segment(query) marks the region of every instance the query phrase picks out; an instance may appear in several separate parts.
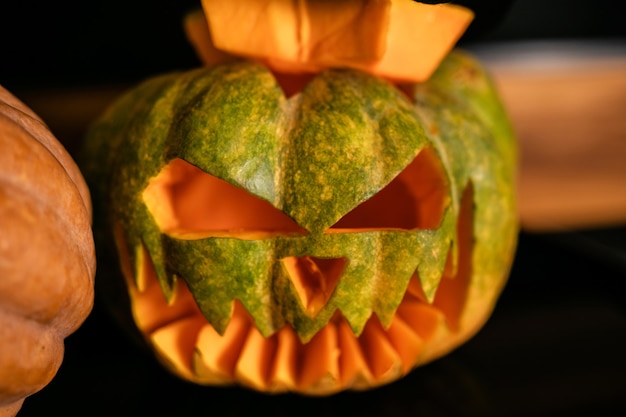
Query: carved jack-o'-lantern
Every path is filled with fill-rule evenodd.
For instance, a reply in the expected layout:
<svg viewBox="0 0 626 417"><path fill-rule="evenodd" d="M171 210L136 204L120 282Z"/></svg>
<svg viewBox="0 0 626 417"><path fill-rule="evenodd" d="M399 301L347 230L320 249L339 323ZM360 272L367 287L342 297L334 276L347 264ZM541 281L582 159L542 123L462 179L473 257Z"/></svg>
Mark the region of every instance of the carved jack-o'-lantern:
<svg viewBox="0 0 626 417"><path fill-rule="evenodd" d="M487 319L505 282L513 254L517 232L513 182L515 151L510 127L486 75L471 57L454 51L427 82L400 89L382 79L353 70L327 70L316 75L294 95L286 96L274 74L259 64L242 61L149 79L115 103L93 126L87 138L82 167L92 189L101 268L116 267L106 256L113 254L114 241L126 281L134 323L162 362L181 377L203 384L238 383L264 391L294 391L317 394L372 387L397 379L416 366L445 354L472 336ZM101 272L98 282L106 288L115 274Z"/></svg>

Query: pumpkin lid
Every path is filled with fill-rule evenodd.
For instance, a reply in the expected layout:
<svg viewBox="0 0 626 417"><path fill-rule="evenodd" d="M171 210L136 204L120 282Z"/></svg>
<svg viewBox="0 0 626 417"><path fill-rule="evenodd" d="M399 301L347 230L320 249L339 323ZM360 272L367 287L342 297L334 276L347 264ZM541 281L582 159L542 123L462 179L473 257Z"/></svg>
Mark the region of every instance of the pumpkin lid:
<svg viewBox="0 0 626 417"><path fill-rule="evenodd" d="M235 55L256 59L281 72L317 72L324 68L348 67L362 70L391 80L420 82L428 79L463 34L473 19L474 13L465 7L452 4L428 4L407 0L382 0L374 1L352 0L337 2L317 2L302 0L248 0L238 1L202 0L204 13L197 12L188 15L185 24L187 36L205 65L211 65Z"/></svg>

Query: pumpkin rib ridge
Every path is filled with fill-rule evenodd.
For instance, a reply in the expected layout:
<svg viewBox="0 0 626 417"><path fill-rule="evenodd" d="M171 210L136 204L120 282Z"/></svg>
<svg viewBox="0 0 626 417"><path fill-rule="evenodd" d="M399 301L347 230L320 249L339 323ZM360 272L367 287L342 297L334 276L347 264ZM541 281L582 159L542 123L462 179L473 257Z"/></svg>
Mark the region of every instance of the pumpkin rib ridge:
<svg viewBox="0 0 626 417"><path fill-rule="evenodd" d="M0 320L3 324L0 328L0 341L0 392L3 396L0 400L0 416L2 411L2 407L19 401L39 391L49 383L55 376L63 361L64 349L63 338L58 336L55 331L43 324L25 317L6 312L0 308Z"/></svg>
<svg viewBox="0 0 626 417"><path fill-rule="evenodd" d="M49 271L54 269L43 269L38 276L40 280L45 280L44 285L58 285L63 282L63 288L57 289L55 293L46 292L44 300L48 301L42 306L36 306L40 309L44 309L51 318L36 318L31 315L40 316L35 310L28 310L29 317L42 324L54 327L66 337L78 328L81 317L85 317L93 305L93 280L83 279L91 275L91 270L81 247L67 230L71 225L63 227L65 233L59 233L56 225L65 223L53 206L32 198L31 194L18 194L21 190L15 183L11 182L5 177L0 177L0 199L5 194L16 193L12 202L20 204L20 208L14 208L13 212L17 211L26 217L32 217L38 220L45 218L47 222L41 226L39 235L30 238L29 244L37 243L42 239L35 239L46 232L46 237L55 240L55 246L50 252L46 252L44 247L38 247L42 252L38 260L45 264L47 260L52 265L65 264L65 276L60 276L56 281L51 279ZM0 212L11 217L11 206L6 204L0 207ZM24 306L13 305L16 314L24 308L35 308L35 303ZM64 255L71 260L59 262L58 256ZM14 219L8 228L22 224ZM50 303L56 300L62 303L55 307ZM54 251L60 247L67 249L62 253ZM12 303L10 299L2 303L6 309L6 302ZM4 269L0 262L0 270ZM40 288L33 288L34 292ZM68 293L68 297L61 295ZM3 298L0 293L0 301ZM21 288L30 288L26 286Z"/></svg>
<svg viewBox="0 0 626 417"><path fill-rule="evenodd" d="M81 197L84 208L89 214L90 219L92 214L92 208L90 194L88 187L77 165L60 142L56 139L43 120L38 117L31 109L24 105L24 109L13 105L0 102L0 115L4 115L13 121L19 126L23 128L34 140L42 145L62 167L74 185ZM0 98L3 89L0 85Z"/></svg>
<svg viewBox="0 0 626 417"><path fill-rule="evenodd" d="M283 102L281 108L282 112L278 121L276 134L279 139L277 166L280 168L275 170L274 179L276 185L275 189L278 191L276 195L275 206L280 210L284 212L285 204L285 196L282 191L286 182L288 169L284 168L294 157L295 151L292 145L291 137L293 132L297 126L298 116L301 111L302 94L301 92L293 96ZM295 218L288 213L285 213L301 227L303 226L298 224ZM311 232L308 229L304 228L307 232Z"/></svg>
<svg viewBox="0 0 626 417"><path fill-rule="evenodd" d="M72 235L71 238L67 239L66 243L74 245L80 253L79 260L85 267L87 274L90 278L90 285L93 286L96 261L95 256L90 255L91 246L84 241L90 242L91 233L86 233L86 236L80 236L76 230L81 227L76 227L76 223L72 222L68 216L61 215L62 210L58 210L56 205L52 204L44 198L39 197L35 192L28 194L31 201L52 209L50 213L56 217L53 218L64 226L64 230ZM0 184L10 187L14 189L23 191L22 184L11 180L13 177L9 178L0 176ZM88 258L92 262L86 262Z"/></svg>
<svg viewBox="0 0 626 417"><path fill-rule="evenodd" d="M4 114L0 113L0 129L2 136L0 143L11 141L12 145L0 157L0 161L4 161L10 166L20 167L23 174L18 177L7 173L12 173L18 169L2 170L0 177L17 188L29 194L33 200L43 205L50 206L64 224L67 231L72 234L78 244L83 255L83 259L90 259L91 261L88 265L89 275L94 277L96 259L90 252L93 246L91 227L91 204L88 199L87 207L79 188L66 168L42 142L35 140L31 133L21 125L11 124L3 122L4 117L13 120ZM31 153L37 156L41 164L47 164L50 170L39 176L30 170L41 170L41 167L30 164L20 164L14 158L17 151ZM65 192L61 194L57 193L56 189L66 189L74 189L74 193ZM18 151L16 144L19 142L23 143ZM40 149L45 152L42 154L32 149ZM82 210L75 207L78 200ZM56 175L55 181L51 179L50 175ZM58 203L64 201L64 206ZM37 182L31 179L38 178Z"/></svg>

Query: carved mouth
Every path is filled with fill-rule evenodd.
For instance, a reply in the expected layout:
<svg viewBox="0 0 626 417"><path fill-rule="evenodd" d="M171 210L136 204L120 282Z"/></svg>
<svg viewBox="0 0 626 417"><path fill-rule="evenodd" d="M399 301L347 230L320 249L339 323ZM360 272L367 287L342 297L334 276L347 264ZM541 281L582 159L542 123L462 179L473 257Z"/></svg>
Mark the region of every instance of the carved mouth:
<svg viewBox="0 0 626 417"><path fill-rule="evenodd" d="M433 301L429 302L425 296L417 272L411 279L390 326L385 328L375 315L371 316L360 335L356 336L339 310L329 323L308 342L302 343L291 326L286 325L269 337L263 337L254 324L254 320L238 300L233 300L230 322L221 336L206 320L183 279L177 279L174 298L167 304L157 279L153 264L145 248L141 249L142 275L134 278L129 258L122 259L132 301L132 310L138 327L145 337L155 348L159 357L174 373L200 384L231 383L238 382L263 391L302 391L324 394L350 388L357 389L384 384L406 373L418 364L434 359L444 353L452 343L450 335L458 328L472 273L471 257L473 241L473 191L470 184L463 196L457 230L458 255L456 267L452 266L451 255ZM339 279L346 260L341 258L321 259L310 257L290 257L282 260L302 301L313 315L332 292L333 285ZM310 276L323 277L312 285ZM128 253L119 240L123 253Z"/></svg>

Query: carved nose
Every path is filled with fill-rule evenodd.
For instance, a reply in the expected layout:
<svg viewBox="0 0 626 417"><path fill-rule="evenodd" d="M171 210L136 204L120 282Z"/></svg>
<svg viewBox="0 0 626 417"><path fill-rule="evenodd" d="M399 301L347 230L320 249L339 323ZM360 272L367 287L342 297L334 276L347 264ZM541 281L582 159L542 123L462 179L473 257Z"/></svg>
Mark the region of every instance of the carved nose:
<svg viewBox="0 0 626 417"><path fill-rule="evenodd" d="M347 258L320 258L309 256L304 256L300 257L286 257L281 260L292 282L306 312L311 317L315 317L318 313L327 303L334 291L347 263Z"/></svg>

